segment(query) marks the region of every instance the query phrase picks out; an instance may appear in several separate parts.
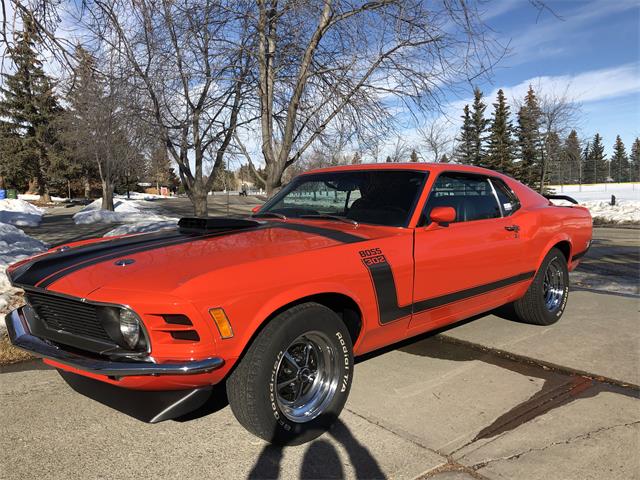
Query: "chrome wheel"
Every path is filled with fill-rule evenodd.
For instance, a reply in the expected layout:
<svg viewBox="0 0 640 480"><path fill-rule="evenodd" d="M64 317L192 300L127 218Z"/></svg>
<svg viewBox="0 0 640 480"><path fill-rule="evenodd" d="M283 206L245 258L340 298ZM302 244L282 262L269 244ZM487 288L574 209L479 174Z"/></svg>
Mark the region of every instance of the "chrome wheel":
<svg viewBox="0 0 640 480"><path fill-rule="evenodd" d="M565 292L565 281L563 269L559 259L554 258L548 265L544 275L543 286L543 295L546 308L550 311L554 311L561 305Z"/></svg>
<svg viewBox="0 0 640 480"><path fill-rule="evenodd" d="M314 331L303 334L290 344L280 359L276 372L276 400L281 411L289 420L299 423L311 421L322 413L330 403L334 396L338 385L340 368L339 360L334 347L328 337L322 332Z"/></svg>

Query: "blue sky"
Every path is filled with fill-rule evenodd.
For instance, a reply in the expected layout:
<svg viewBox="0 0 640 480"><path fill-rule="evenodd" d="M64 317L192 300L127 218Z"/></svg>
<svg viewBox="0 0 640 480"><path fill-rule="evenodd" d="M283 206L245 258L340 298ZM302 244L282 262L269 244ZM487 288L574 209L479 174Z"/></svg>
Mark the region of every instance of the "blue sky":
<svg viewBox="0 0 640 480"><path fill-rule="evenodd" d="M503 43L509 42L511 53L500 62L490 82L486 81L478 85L489 97L486 103L493 103L497 88L504 88L508 98L521 97L531 82L536 89L551 91L564 91L569 85L569 93L581 106L583 114L578 130L584 139L598 132L603 136L607 152L610 152L616 135L620 134L629 151L632 141L640 135L640 2L636 0L605 0L583 1L576 0L546 1L556 15L546 11L540 13L526 0L501 0L487 4L487 23L497 32ZM450 99L455 106L464 105L468 98ZM472 92L469 85L468 96Z"/></svg>

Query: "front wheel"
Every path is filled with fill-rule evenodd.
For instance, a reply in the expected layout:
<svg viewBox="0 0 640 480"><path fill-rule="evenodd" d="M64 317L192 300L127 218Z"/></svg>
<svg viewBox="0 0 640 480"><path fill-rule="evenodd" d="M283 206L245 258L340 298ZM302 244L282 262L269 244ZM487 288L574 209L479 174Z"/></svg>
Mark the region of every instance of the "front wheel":
<svg viewBox="0 0 640 480"><path fill-rule="evenodd" d="M327 430L340 414L349 393L353 375L353 356L350 336L342 320L331 309L316 303L305 303L293 307L272 319L253 342L227 381L227 392L231 408L238 421L253 434L272 443L294 445L312 440Z"/></svg>
<svg viewBox="0 0 640 480"><path fill-rule="evenodd" d="M567 260L562 252L556 248L552 248L544 259L530 286L525 295L513 304L518 319L526 323L538 325L550 325L558 321L562 315L566 306L569 292L569 277L567 265Z"/></svg>

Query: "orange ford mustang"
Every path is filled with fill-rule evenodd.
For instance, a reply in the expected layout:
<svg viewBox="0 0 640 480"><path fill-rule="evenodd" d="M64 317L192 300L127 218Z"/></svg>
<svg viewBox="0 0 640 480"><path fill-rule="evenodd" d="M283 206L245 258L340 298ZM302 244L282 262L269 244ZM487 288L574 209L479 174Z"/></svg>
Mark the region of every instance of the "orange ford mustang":
<svg viewBox="0 0 640 480"><path fill-rule="evenodd" d="M311 171L297 177L249 218L184 218L177 229L115 238L102 238L65 245L10 266L8 273L13 285L24 289L27 304L6 316L11 341L57 368L73 389L150 423L180 416L206 403L214 385L224 381L231 408L239 422L257 436L275 443L299 444L321 434L342 411L354 377L353 357L510 303L521 321L546 326L559 320L568 299L568 271L574 269L591 244L592 222L588 211L580 206L559 206L511 178L486 169L449 164L388 164L341 167Z"/></svg>

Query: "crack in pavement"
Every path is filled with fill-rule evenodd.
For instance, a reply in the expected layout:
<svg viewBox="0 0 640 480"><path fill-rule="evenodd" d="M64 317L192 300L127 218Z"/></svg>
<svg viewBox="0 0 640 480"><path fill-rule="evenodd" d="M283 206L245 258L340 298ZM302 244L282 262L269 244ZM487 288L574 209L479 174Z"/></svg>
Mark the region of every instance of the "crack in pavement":
<svg viewBox="0 0 640 480"><path fill-rule="evenodd" d="M605 427L601 427L597 429L577 435L566 440L553 442L543 447L533 448L509 456L490 459L471 465L469 468L476 470L483 468L492 463L502 461L507 461L519 458L530 453L543 451L558 445L567 445L579 440L591 438L592 435L595 435L605 431L612 430L618 428L630 427L634 425L640 424L640 420L632 422ZM463 455L460 460L464 459Z"/></svg>
<svg viewBox="0 0 640 480"><path fill-rule="evenodd" d="M370 418L351 409L345 406L344 410L367 422L380 428L423 449L440 456L445 460L447 456L442 453L427 446L422 443L414 436L406 432L397 430L390 427L376 419Z"/></svg>

